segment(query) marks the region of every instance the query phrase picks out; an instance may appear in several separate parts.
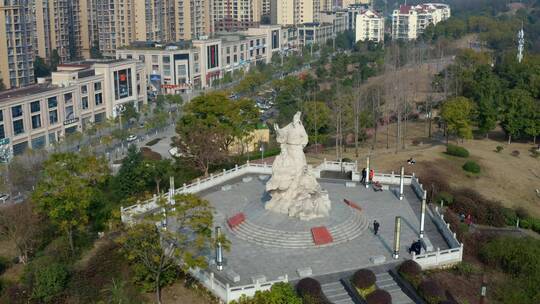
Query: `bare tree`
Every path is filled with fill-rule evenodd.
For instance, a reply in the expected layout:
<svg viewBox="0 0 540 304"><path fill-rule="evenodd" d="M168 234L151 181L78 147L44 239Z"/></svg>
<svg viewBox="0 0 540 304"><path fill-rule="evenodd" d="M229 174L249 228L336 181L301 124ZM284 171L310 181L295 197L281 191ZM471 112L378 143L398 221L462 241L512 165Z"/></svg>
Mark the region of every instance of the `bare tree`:
<svg viewBox="0 0 540 304"><path fill-rule="evenodd" d="M17 251L19 261L24 264L28 263L29 256L32 254L38 243L40 232L39 226L40 220L38 216L33 212L31 204L25 202L25 203L12 205L0 208L0 239L5 239L15 244Z"/></svg>

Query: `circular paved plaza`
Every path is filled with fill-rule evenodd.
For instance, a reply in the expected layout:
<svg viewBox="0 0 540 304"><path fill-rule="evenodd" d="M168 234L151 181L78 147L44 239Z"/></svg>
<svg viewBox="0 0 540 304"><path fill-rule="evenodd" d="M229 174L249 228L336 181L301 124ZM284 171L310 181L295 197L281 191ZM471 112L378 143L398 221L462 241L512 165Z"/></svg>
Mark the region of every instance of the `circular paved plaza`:
<svg viewBox="0 0 540 304"><path fill-rule="evenodd" d="M253 175L246 179L240 178L200 193L203 198L209 200L215 209L215 225L223 227L224 232L232 243L231 251L225 253L226 265L223 273L213 270L220 279L235 285L252 283L252 279L264 276L266 280L274 280L287 274L290 280L299 279L299 270L309 268L314 276L353 270L374 265L372 261L373 257L384 257L386 263L395 262L392 258L392 246L394 238L394 216L401 216L402 220L400 254L401 261L410 257L407 250L411 243L418 239L420 202L411 189L406 187L404 200L399 201L392 191L375 192L360 185L353 187L346 187L346 180L319 179L319 184L327 191L332 202L332 208L329 217L307 221L302 221L265 210L264 203L270 199L265 192L266 179ZM311 228L324 227L332 234L332 242L319 246L314 244ZM436 229L430 229L432 222L426 222L426 235L436 248L447 249L446 244ZM244 215L245 220L234 228L230 228L226 221L240 213ZM381 223L379 234L374 236L371 223L375 220ZM240 277L240 281L231 279L231 272ZM358 208L345 204L344 199L354 203ZM221 190L224 185L230 185L225 190Z"/></svg>

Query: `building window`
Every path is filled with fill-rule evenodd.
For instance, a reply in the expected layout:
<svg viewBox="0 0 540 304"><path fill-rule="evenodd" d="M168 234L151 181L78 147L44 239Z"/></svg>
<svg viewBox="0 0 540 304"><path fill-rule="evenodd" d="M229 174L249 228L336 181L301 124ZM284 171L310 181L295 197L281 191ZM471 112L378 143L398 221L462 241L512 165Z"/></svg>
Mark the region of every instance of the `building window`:
<svg viewBox="0 0 540 304"><path fill-rule="evenodd" d="M4 139L5 138L5 134L4 125L2 125L4 124L0 125L0 139Z"/></svg>
<svg viewBox="0 0 540 304"><path fill-rule="evenodd" d="M32 125L32 129L37 129L41 127L41 119L40 114L36 114L38 115L33 115L31 119Z"/></svg>
<svg viewBox="0 0 540 304"><path fill-rule="evenodd" d="M152 55L152 63L158 63L158 57L159 59L158 55Z"/></svg>
<svg viewBox="0 0 540 304"><path fill-rule="evenodd" d="M56 141L56 133L52 132L51 134L50 132L48 136L49 140L49 144L54 144Z"/></svg>
<svg viewBox="0 0 540 304"><path fill-rule="evenodd" d="M101 82L97 82L95 83L94 84L94 91L101 91L102 87L102 83Z"/></svg>
<svg viewBox="0 0 540 304"><path fill-rule="evenodd" d="M87 85L83 85L82 87L81 85L81 94L86 94L88 93L88 89Z"/></svg>
<svg viewBox="0 0 540 304"><path fill-rule="evenodd" d="M14 121L13 122L13 129L14 135L18 135L24 133L24 124L22 119Z"/></svg>
<svg viewBox="0 0 540 304"><path fill-rule="evenodd" d="M88 97L87 96L83 96L85 97L82 97L81 103L81 107L84 111L85 110L89 108L88 100Z"/></svg>
<svg viewBox="0 0 540 304"><path fill-rule="evenodd" d="M123 69L125 70L114 71L114 78L113 76L115 87L114 91L115 95L115 100L117 100L132 96L133 95L132 88L131 69ZM96 102L97 104L97 99Z"/></svg>
<svg viewBox="0 0 540 304"><path fill-rule="evenodd" d="M170 57L168 56L162 56L163 63L165 64L169 64L170 62Z"/></svg>
<svg viewBox="0 0 540 304"><path fill-rule="evenodd" d="M94 119L94 123L98 124L99 123L103 122L105 119L105 113L97 113L96 115L95 113Z"/></svg>
<svg viewBox="0 0 540 304"><path fill-rule="evenodd" d="M65 104L68 104L72 103L73 99L73 97L72 93L66 93L65 95L64 93L64 98Z"/></svg>
<svg viewBox="0 0 540 304"><path fill-rule="evenodd" d="M73 106L66 106L65 109L65 120L69 120L74 118L74 113Z"/></svg>
<svg viewBox="0 0 540 304"><path fill-rule="evenodd" d="M54 125L54 124L58 123L58 113L56 109L54 110L49 111L49 123L50 125Z"/></svg>
<svg viewBox="0 0 540 304"><path fill-rule="evenodd" d="M48 107L49 109L56 108L57 106L57 97L55 96L56 97L52 97L48 98Z"/></svg>
<svg viewBox="0 0 540 304"><path fill-rule="evenodd" d="M28 142L26 141L21 143L15 144L13 146L13 154L15 155L19 155L23 154L28 147Z"/></svg>
<svg viewBox="0 0 540 304"><path fill-rule="evenodd" d="M38 137L31 140L32 149L40 149L44 148L46 143L46 139L45 135Z"/></svg>
<svg viewBox="0 0 540 304"><path fill-rule="evenodd" d="M19 105L19 106L12 107L11 109L12 113L12 117L14 118L21 117L23 115L22 106L23 105Z"/></svg>
<svg viewBox="0 0 540 304"><path fill-rule="evenodd" d="M99 105L103 104L103 102L102 93L98 93L96 94L95 95L95 105Z"/></svg>
<svg viewBox="0 0 540 304"><path fill-rule="evenodd" d="M40 110L40 101L35 101L35 102L30 103L31 113L39 112Z"/></svg>

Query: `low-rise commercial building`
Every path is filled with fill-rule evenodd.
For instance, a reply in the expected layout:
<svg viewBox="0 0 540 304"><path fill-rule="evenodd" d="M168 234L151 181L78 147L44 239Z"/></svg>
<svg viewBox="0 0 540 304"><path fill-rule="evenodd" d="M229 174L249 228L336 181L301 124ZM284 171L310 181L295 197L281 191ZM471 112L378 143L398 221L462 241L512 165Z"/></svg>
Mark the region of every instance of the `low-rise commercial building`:
<svg viewBox="0 0 540 304"><path fill-rule="evenodd" d="M258 62L270 63L273 52L279 52L282 45L280 40L281 30L279 26L262 26L233 34L223 34L211 39L201 39L186 43L166 46L158 45L133 45L127 48L117 50L116 54L117 58L136 59L142 62L146 70L151 91L156 94L161 92L168 93L180 92L192 88L199 89L211 86L214 81L222 78L227 73L231 73L238 70L246 70Z"/></svg>
<svg viewBox="0 0 540 304"><path fill-rule="evenodd" d="M38 149L44 148L61 140L71 133L84 131L90 124L102 122L108 118L113 118L120 114L124 106L129 103L137 109L147 102L146 91L146 76L145 69L136 60L108 60L110 61L88 62L58 66L58 71L53 73L50 79L42 79L36 84L17 89L10 90L0 93L0 151L8 152L0 156L4 160L11 155L17 155L23 153L27 148Z"/></svg>

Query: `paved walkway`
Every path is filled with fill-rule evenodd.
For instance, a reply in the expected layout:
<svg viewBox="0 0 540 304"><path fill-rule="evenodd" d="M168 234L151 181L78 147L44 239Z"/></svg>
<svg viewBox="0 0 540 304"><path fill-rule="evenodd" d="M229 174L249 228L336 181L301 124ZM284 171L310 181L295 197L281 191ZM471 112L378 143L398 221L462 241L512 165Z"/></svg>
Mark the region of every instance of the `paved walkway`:
<svg viewBox="0 0 540 304"><path fill-rule="evenodd" d="M392 254L392 247L394 236L394 218L398 215L402 217L401 243L400 248L400 261L410 258L407 250L411 243L418 238L419 219L410 204L418 200L411 189L406 190L404 201L399 201L391 191L378 192L358 186L353 188L347 188L344 181L326 180L320 180L322 187L328 190L333 206L333 212L339 212L345 198L353 201L362 207L365 216L371 224L375 219L381 223L379 234L375 236L371 231L371 227L352 241L334 246L322 248L294 249L274 248L261 246L238 238L227 229L223 230L232 243L231 251L225 254L227 262L226 269L231 270L240 275L240 282L228 281L226 276L220 273L215 274L232 285L240 285L252 283L252 277L263 275L269 280L274 280L281 276L287 274L290 280L300 279L296 270L307 267L311 268L314 276L351 271L361 268L373 266L370 258L376 256L384 256L386 263L393 263ZM230 182L233 188L229 191L222 191L217 187L200 194L206 199L210 201L215 208L215 225L225 226L227 218L239 212L252 208L263 208L265 199L264 194L264 183L255 176L252 180L245 183L240 179ZM273 223L262 217L258 219L259 224L273 225L283 225L279 222ZM427 231L427 237L437 240L437 231Z"/></svg>

